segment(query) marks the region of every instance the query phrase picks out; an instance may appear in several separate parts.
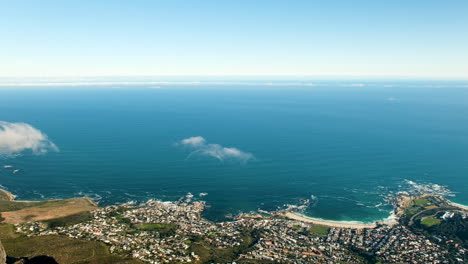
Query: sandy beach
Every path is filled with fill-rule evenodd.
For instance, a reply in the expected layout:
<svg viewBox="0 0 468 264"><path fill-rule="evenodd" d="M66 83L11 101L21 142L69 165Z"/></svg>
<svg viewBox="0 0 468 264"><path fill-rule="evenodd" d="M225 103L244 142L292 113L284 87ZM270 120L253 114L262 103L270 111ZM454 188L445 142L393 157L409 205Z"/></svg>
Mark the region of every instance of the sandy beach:
<svg viewBox="0 0 468 264"><path fill-rule="evenodd" d="M461 208L462 209L468 211L468 206L466 205L461 204L450 201L449 200L449 204L455 207Z"/></svg>
<svg viewBox="0 0 468 264"><path fill-rule="evenodd" d="M291 219L308 223L327 226L331 227L346 228L356 229L371 228L375 228L377 224L373 223L365 223L350 221L339 221L327 220L316 218L305 216L298 213L292 212L284 212L286 213L282 214L284 216Z"/></svg>

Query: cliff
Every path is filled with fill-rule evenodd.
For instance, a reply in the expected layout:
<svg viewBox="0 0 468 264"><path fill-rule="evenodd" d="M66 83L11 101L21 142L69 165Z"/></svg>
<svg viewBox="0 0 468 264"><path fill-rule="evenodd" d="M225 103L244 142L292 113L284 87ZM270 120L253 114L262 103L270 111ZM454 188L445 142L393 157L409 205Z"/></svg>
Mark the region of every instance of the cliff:
<svg viewBox="0 0 468 264"><path fill-rule="evenodd" d="M6 262L6 253L0 240L0 264L5 264Z"/></svg>

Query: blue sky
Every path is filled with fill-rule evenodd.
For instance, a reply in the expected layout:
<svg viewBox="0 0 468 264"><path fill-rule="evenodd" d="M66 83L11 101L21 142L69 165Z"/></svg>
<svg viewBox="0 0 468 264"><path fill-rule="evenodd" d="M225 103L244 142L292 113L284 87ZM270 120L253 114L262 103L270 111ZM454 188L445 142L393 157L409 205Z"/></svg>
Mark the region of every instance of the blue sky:
<svg viewBox="0 0 468 264"><path fill-rule="evenodd" d="M341 0L317 1L235 0L199 1L191 0L143 1L139 0L125 1L100 1L0 0L0 76L117 76L150 75L280 75L335 76L397 76L443 78L468 78L468 1L464 0L397 0L387 1Z"/></svg>

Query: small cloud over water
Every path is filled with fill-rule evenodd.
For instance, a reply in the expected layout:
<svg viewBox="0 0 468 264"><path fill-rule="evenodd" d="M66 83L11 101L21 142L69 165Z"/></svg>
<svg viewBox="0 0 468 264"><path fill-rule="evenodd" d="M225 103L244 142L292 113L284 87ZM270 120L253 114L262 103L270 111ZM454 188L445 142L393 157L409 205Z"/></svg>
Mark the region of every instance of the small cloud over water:
<svg viewBox="0 0 468 264"><path fill-rule="evenodd" d="M206 143L206 141L203 137L199 136L195 136L197 137L192 137L181 140L180 143L182 145L186 145L190 146L195 147L203 145L207 144Z"/></svg>
<svg viewBox="0 0 468 264"><path fill-rule="evenodd" d="M229 160L236 161L244 163L255 158L252 153L245 152L233 147L225 147L219 144L209 144L206 139L200 136L195 137L190 137L180 141L175 145L181 146L185 146L191 148L192 152L188 155L187 159L188 159L194 156L202 156L211 157L216 159L222 162Z"/></svg>

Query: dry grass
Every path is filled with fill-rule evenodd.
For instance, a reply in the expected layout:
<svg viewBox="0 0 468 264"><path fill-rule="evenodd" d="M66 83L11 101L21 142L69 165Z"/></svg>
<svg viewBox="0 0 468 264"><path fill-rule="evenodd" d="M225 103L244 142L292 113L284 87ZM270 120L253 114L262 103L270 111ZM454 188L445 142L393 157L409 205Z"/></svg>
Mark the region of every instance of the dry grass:
<svg viewBox="0 0 468 264"><path fill-rule="evenodd" d="M40 221L63 217L94 209L97 208L96 204L91 200L87 198L71 198L73 199L58 200L54 200L39 202L30 202L12 201L8 202L11 210L1 212L1 217L4 219L3 222L13 224L34 221ZM14 210L17 208L21 208L22 209Z"/></svg>
<svg viewBox="0 0 468 264"><path fill-rule="evenodd" d="M10 192L0 189L0 201L10 201L14 200L14 197Z"/></svg>

